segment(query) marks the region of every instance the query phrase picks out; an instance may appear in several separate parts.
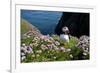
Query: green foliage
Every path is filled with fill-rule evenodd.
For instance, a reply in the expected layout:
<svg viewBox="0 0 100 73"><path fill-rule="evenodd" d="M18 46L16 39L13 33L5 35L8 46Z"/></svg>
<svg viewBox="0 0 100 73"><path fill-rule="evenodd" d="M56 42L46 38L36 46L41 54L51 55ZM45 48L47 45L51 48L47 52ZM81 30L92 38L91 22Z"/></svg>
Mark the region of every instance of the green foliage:
<svg viewBox="0 0 100 73"><path fill-rule="evenodd" d="M75 47L74 47L71 52L71 53L73 56L73 60L79 60L80 58L81 52L82 54L82 49Z"/></svg>
<svg viewBox="0 0 100 73"><path fill-rule="evenodd" d="M88 59L89 59L89 54L85 56L82 55L83 51L81 48L76 47L76 46L78 43L78 39L75 37L70 37L70 38L69 42L65 42L61 40L60 39L58 35L51 35L53 36L49 38L52 38L52 40L50 39L41 39L37 37L33 36L27 37L23 39L22 37L21 42L22 45L23 43L27 45L33 44L32 47L33 53L28 53L26 54L26 58L22 61L23 63L34 62L39 62L54 61L60 61L73 60ZM47 47L47 45L51 45L50 46L53 44L54 45L50 48ZM55 45L56 40L59 44L60 42L60 45ZM60 49L62 47L66 49L60 50ZM58 50L55 50L55 48L58 48ZM69 49L69 51L65 51L67 50Z"/></svg>
<svg viewBox="0 0 100 73"><path fill-rule="evenodd" d="M60 41L60 37L57 35L52 35L51 37L56 41Z"/></svg>
<svg viewBox="0 0 100 73"><path fill-rule="evenodd" d="M26 20L22 19L21 20L21 34L23 34L30 30L31 29L30 25Z"/></svg>
<svg viewBox="0 0 100 73"><path fill-rule="evenodd" d="M26 37L25 39L21 39L21 43L26 43L24 44L29 45L31 42L32 44L32 39L34 38L30 37L31 38Z"/></svg>
<svg viewBox="0 0 100 73"><path fill-rule="evenodd" d="M26 54L26 57L25 62L29 63L27 62L33 62L33 59L32 54Z"/></svg>
<svg viewBox="0 0 100 73"><path fill-rule="evenodd" d="M65 42L64 44L66 48L74 48L77 44L78 43L78 39L75 37L70 37L69 42Z"/></svg>

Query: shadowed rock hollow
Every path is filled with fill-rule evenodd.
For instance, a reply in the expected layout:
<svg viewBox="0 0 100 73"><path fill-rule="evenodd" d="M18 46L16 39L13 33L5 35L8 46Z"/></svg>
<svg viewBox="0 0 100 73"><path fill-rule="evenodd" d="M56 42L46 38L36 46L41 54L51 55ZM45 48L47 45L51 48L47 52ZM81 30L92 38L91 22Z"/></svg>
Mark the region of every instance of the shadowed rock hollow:
<svg viewBox="0 0 100 73"><path fill-rule="evenodd" d="M59 22L56 27L55 29L55 33L59 35L63 33L62 31L62 27L67 26L69 29L71 35L74 36L81 37L79 36L85 35L89 36L89 23L90 25L89 20L89 13L75 13L67 12L63 12L63 14L60 20L59 21Z"/></svg>

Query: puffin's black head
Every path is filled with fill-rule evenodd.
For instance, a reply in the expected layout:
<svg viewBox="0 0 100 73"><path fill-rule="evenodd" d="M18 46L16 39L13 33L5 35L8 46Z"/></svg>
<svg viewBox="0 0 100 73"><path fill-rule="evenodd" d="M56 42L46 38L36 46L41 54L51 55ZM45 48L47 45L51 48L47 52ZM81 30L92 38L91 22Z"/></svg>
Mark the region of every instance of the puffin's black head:
<svg viewBox="0 0 100 73"><path fill-rule="evenodd" d="M68 27L64 26L62 29L62 32L64 32L64 34L69 34L69 31Z"/></svg>

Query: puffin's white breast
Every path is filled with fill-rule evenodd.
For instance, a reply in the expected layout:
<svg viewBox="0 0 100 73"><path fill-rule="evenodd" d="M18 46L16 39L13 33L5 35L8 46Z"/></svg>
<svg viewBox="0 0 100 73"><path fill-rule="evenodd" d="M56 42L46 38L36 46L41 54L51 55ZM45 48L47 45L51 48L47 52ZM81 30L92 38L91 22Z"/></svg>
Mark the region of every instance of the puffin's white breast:
<svg viewBox="0 0 100 73"><path fill-rule="evenodd" d="M69 42L69 36L65 34L61 34L60 37L61 40Z"/></svg>

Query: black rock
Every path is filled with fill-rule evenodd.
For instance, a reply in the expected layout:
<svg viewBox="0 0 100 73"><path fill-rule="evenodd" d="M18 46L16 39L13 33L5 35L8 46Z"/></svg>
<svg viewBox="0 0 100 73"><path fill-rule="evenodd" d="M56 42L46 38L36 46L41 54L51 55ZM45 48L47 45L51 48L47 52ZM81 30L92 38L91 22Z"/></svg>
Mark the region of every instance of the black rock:
<svg viewBox="0 0 100 73"><path fill-rule="evenodd" d="M59 35L63 33L62 30L63 27L66 26L68 27L71 35L74 36L80 37L82 35L88 35L89 37L89 13L77 13L67 12L63 12L61 19L60 19L58 24L57 25L55 29L55 33Z"/></svg>

